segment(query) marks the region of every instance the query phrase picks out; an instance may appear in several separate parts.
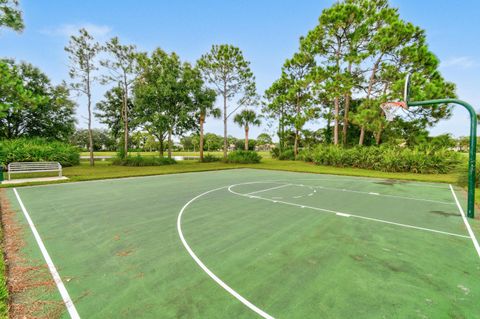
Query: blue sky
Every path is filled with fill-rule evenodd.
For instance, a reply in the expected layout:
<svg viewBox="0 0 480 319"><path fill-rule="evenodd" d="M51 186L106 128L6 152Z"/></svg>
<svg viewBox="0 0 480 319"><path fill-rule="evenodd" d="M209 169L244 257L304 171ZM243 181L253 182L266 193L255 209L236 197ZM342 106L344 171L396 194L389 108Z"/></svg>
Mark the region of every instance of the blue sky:
<svg viewBox="0 0 480 319"><path fill-rule="evenodd" d="M68 36L81 27L86 27L98 40L103 41L118 35L122 42L134 44L141 50L150 51L157 47L176 52L185 60L193 62L209 49L212 44L229 43L240 47L249 61L257 79L258 92L262 93L279 76L282 63L297 50L299 37L315 26L322 9L331 5L334 1L286 0L229 0L193 0L165 1L102 0L51 1L20 0L24 13L26 28L22 34L2 30L0 34L0 57L11 57L29 62L39 67L50 76L55 84L68 79L67 58L63 48L68 43ZM392 6L399 7L402 18L425 29L430 49L442 60L441 71L446 79L456 83L459 97L471 103L480 111L480 43L479 39L480 23L480 0L453 1L449 0L391 0ZM468 113L459 107L451 119L443 121L431 130L433 135L449 132L457 136L468 135ZM78 112L79 126L85 127L86 108L83 99L78 99ZM206 130L217 133L222 133L221 121L209 119ZM107 87L97 85L94 96L95 101L100 100ZM232 123L229 127L229 134L242 137L243 131ZM265 126L252 131L252 137L264 131L272 132Z"/></svg>

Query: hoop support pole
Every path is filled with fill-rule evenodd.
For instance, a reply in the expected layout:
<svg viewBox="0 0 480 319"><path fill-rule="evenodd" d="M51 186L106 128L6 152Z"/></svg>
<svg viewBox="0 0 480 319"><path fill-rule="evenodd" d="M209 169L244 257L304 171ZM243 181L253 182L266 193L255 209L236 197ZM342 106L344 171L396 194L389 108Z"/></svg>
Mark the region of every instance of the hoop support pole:
<svg viewBox="0 0 480 319"><path fill-rule="evenodd" d="M477 115L475 109L468 103L464 101L456 99L439 99L435 100L415 101L408 101L407 104L409 106L424 106L428 105L449 104L455 104L460 105L467 109L470 115L470 140L468 170L468 199L467 216L470 218L474 218L475 214L475 190L476 168L475 170L476 162L476 155L477 133Z"/></svg>

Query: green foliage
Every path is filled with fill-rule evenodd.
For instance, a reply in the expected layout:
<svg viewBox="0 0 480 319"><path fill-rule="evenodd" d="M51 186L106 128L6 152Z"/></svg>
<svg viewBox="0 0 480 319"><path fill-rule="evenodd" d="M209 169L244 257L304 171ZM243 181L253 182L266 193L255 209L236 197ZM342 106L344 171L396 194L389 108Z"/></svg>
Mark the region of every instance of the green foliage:
<svg viewBox="0 0 480 319"><path fill-rule="evenodd" d="M262 133L258 135L256 140L258 145L268 145L273 144L272 138L269 134L265 133Z"/></svg>
<svg viewBox="0 0 480 319"><path fill-rule="evenodd" d="M304 155L304 159L312 159L314 163L321 165L328 165L332 166L361 168L377 170L388 172L400 172L423 173L442 174L447 173L453 170L459 162L459 155L455 152L444 149L430 149L390 147L386 146L374 147L357 147L346 149L333 146L327 146L319 145L309 154Z"/></svg>
<svg viewBox="0 0 480 319"><path fill-rule="evenodd" d="M163 153L163 141L167 135L170 142L173 134L180 135L192 130L196 130L199 124L196 118L196 114L199 101L197 94L198 86L202 84L201 77L199 71L192 68L190 64L181 62L179 56L174 52L169 54L158 47L150 56L142 55L139 58L140 73L134 85L135 101L135 107L143 127L160 141L160 153ZM209 99L213 98L209 95Z"/></svg>
<svg viewBox="0 0 480 319"><path fill-rule="evenodd" d="M254 126L259 126L261 123L260 117L252 110L246 109L239 112L241 113L236 114L234 118L234 122L238 124L240 127L244 127L247 131L249 127L249 126L253 125Z"/></svg>
<svg viewBox="0 0 480 319"><path fill-rule="evenodd" d="M19 0L0 0L0 27L6 27L11 29L15 31L23 31L24 27L24 22L22 16L22 12L19 8Z"/></svg>
<svg viewBox="0 0 480 319"><path fill-rule="evenodd" d="M465 160L459 168L458 183L460 185L465 187L468 186L468 160ZM478 188L480 187L480 160L476 160L476 170L475 187Z"/></svg>
<svg viewBox="0 0 480 319"><path fill-rule="evenodd" d="M217 162L221 160L222 159L218 157L211 154L206 154L204 157L202 162L208 163L211 162Z"/></svg>
<svg viewBox="0 0 480 319"><path fill-rule="evenodd" d="M243 139L236 139L234 144L236 150L245 150L245 140ZM248 150L252 150L251 151L255 150L257 143L255 140L251 139L249 139L248 142Z"/></svg>
<svg viewBox="0 0 480 319"><path fill-rule="evenodd" d="M95 117L99 119L99 122L106 125L109 129L113 137L118 138L124 134L124 128L125 126L123 118L124 108L124 92L122 88L118 87L114 87L105 93L104 99L96 104L96 108L97 112L94 112ZM127 106L128 122L127 122L129 130L133 130L137 123L136 124L137 115L136 115L132 99L128 98Z"/></svg>
<svg viewBox="0 0 480 319"><path fill-rule="evenodd" d="M221 45L213 45L210 51L202 56L197 62L197 66L206 81L210 84L217 94L223 98L223 119L225 124L224 145L226 145L227 138L226 125L228 119L235 111L235 109L229 113L227 102L238 96L238 105L252 105L256 103L256 90L255 79L250 67L250 62L245 59L243 53L239 48L232 45L224 44ZM224 159L226 159L227 150L224 146Z"/></svg>
<svg viewBox="0 0 480 319"><path fill-rule="evenodd" d="M280 153L280 149L279 147L275 147L270 150L270 154L273 159L278 159Z"/></svg>
<svg viewBox="0 0 480 319"><path fill-rule="evenodd" d="M56 86L52 85L50 79L39 69L28 63L16 63L12 60L0 60L0 138L37 137L42 137L50 139L66 140L73 134L75 123L75 104L69 97L69 91L64 84Z"/></svg>
<svg viewBox="0 0 480 319"><path fill-rule="evenodd" d="M204 146L205 150L210 151L216 151L220 149L222 147L223 143L223 138L220 136L213 133L206 133L205 136Z"/></svg>
<svg viewBox="0 0 480 319"><path fill-rule="evenodd" d="M120 155L112 160L113 165L130 166L158 166L176 164L175 160L171 158L150 156L143 157L138 154L135 156L124 156Z"/></svg>
<svg viewBox="0 0 480 319"><path fill-rule="evenodd" d="M93 147L93 151L102 151L100 150L111 151L116 150L117 146L116 141L110 134L110 132L104 129L92 129ZM77 129L70 139L70 143L78 148L83 151L87 151L89 143L89 135L87 129Z"/></svg>
<svg viewBox="0 0 480 319"><path fill-rule="evenodd" d="M229 163L245 164L254 163L258 163L260 162L262 157L256 152L254 151L237 150L229 153L228 152L227 161Z"/></svg>
<svg viewBox="0 0 480 319"><path fill-rule="evenodd" d="M271 149L270 153L272 158L280 160L295 160L295 154L293 149L292 148L288 148L281 150L277 147L275 147Z"/></svg>
<svg viewBox="0 0 480 319"><path fill-rule="evenodd" d="M290 149L290 148L282 151L280 155L279 153L278 159L281 160L295 160L295 154L294 149Z"/></svg>
<svg viewBox="0 0 480 319"><path fill-rule="evenodd" d="M0 141L0 165L5 166L9 163L16 162L54 161L58 162L63 166L67 166L78 165L80 160L80 154L77 147L64 143L56 141L50 141L40 138L17 138L19 139L6 140Z"/></svg>

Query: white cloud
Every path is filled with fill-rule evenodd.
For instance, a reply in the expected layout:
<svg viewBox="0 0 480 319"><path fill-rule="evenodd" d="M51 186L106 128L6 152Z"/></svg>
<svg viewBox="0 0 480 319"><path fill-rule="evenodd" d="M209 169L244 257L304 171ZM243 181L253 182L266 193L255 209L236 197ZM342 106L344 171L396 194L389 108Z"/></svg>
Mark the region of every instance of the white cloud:
<svg viewBox="0 0 480 319"><path fill-rule="evenodd" d="M468 69L475 68L480 66L480 62L477 61L471 57L467 56L464 56L460 57L454 57L447 59L441 63L441 67L446 68L451 67L455 67L464 69Z"/></svg>
<svg viewBox="0 0 480 319"><path fill-rule="evenodd" d="M72 35L77 34L80 29L84 28L95 38L103 38L107 36L111 33L112 29L111 27L104 25L97 25L90 23L86 23L82 24L65 24L55 28L48 28L41 31L44 35L53 36L69 37Z"/></svg>

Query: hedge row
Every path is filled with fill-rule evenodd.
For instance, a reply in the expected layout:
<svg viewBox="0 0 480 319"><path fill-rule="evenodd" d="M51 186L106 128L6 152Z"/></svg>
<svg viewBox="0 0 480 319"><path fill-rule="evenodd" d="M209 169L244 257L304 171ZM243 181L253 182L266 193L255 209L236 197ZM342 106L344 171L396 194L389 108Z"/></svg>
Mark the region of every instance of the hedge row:
<svg viewBox="0 0 480 319"><path fill-rule="evenodd" d="M18 139L6 140L0 141L0 165L4 167L11 162L24 162L47 161L53 161L61 163L62 166L69 166L78 165L80 161L80 155L79 151L76 147L69 144L56 141L50 141L40 138L20 138Z"/></svg>
<svg viewBox="0 0 480 319"><path fill-rule="evenodd" d="M262 157L256 152L254 151L236 150L238 151L233 151L227 154L227 162L230 163L236 163L245 164L254 163L258 163L260 162Z"/></svg>
<svg viewBox="0 0 480 319"><path fill-rule="evenodd" d="M443 174L451 171L456 168L460 161L459 155L455 152L444 149L433 150L413 148L415 149L387 146L373 147L357 147L345 149L340 147L319 145L314 149L310 151L303 151L301 154L302 159L321 165L326 165L342 167L352 167L370 169L388 172L402 172Z"/></svg>
<svg viewBox="0 0 480 319"><path fill-rule="evenodd" d="M175 164L177 162L172 158L161 157L151 156L147 156L143 157L139 155L135 156L127 156L126 158L122 158L118 157L114 158L112 163L113 165L130 166L158 166Z"/></svg>

